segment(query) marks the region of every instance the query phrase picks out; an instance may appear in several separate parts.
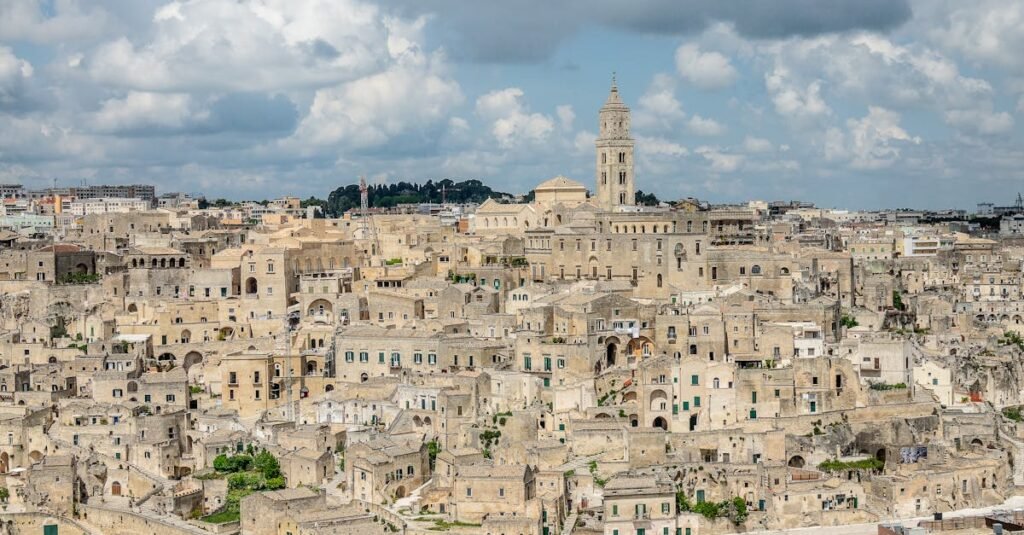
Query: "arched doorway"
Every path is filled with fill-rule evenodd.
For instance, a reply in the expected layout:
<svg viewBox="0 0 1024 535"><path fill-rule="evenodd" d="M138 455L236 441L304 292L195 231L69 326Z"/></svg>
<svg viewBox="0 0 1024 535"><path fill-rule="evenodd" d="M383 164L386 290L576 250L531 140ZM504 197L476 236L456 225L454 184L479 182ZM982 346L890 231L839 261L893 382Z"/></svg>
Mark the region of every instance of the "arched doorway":
<svg viewBox="0 0 1024 535"><path fill-rule="evenodd" d="M660 416L655 418L653 422L653 427L660 428L667 431L668 425L666 419Z"/></svg>
<svg viewBox="0 0 1024 535"><path fill-rule="evenodd" d="M32 464L37 463L41 461L43 457L43 454L37 450L33 450L29 455L29 458Z"/></svg>
<svg viewBox="0 0 1024 535"><path fill-rule="evenodd" d="M251 277L246 280L245 286L246 290L246 294L251 295L258 293L258 285L257 280L253 277Z"/></svg>
<svg viewBox="0 0 1024 535"><path fill-rule="evenodd" d="M405 497L405 493L406 493L404 486L400 486L396 489L395 494L396 498L400 499Z"/></svg>
<svg viewBox="0 0 1024 535"><path fill-rule="evenodd" d="M9 470L9 456L7 452L2 452L4 453L0 453L0 473L7 473Z"/></svg>
<svg viewBox="0 0 1024 535"><path fill-rule="evenodd" d="M798 455L794 455L788 462L788 466L794 468L804 468L805 464L805 461L803 457Z"/></svg>
<svg viewBox="0 0 1024 535"><path fill-rule="evenodd" d="M368 379L368 374L364 372L364 373L361 374L360 379L361 382L366 382Z"/></svg>
<svg viewBox="0 0 1024 535"><path fill-rule="evenodd" d="M609 338L606 342L606 366L611 367L615 365L617 357L618 349L618 338Z"/></svg>
<svg viewBox="0 0 1024 535"><path fill-rule="evenodd" d="M114 496L121 496L122 492L122 488L120 482L116 481L114 481L111 485L111 494Z"/></svg>

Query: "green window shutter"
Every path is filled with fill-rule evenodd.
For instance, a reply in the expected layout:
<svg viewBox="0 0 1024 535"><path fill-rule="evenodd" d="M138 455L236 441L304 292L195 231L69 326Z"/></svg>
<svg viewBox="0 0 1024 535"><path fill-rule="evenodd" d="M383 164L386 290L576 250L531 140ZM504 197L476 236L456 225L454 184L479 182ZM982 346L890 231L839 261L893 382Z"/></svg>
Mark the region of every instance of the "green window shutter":
<svg viewBox="0 0 1024 535"><path fill-rule="evenodd" d="M689 401L683 401L683 409L684 411L688 411L689 409Z"/></svg>
<svg viewBox="0 0 1024 535"><path fill-rule="evenodd" d="M700 396L695 396L694 399L694 404L693 402L694 407L700 407L701 405L701 400Z"/></svg>

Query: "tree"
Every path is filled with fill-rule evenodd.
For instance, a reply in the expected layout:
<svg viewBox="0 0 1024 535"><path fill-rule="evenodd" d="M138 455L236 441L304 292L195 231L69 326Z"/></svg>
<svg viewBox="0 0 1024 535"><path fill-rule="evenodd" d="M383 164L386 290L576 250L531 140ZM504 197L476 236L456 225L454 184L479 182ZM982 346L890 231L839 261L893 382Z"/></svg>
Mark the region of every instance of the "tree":
<svg viewBox="0 0 1024 535"><path fill-rule="evenodd" d="M232 471L232 464L227 455L221 454L214 459L213 466L216 471L221 472L228 472Z"/></svg>
<svg viewBox="0 0 1024 535"><path fill-rule="evenodd" d="M427 443L428 452L429 458L429 465L432 471L434 470L436 463L436 459L441 450L440 446L436 439L434 439Z"/></svg>
<svg viewBox="0 0 1024 535"><path fill-rule="evenodd" d="M654 194L650 193L646 193L641 190L635 191L635 204L643 206L656 206L661 202Z"/></svg>
<svg viewBox="0 0 1024 535"><path fill-rule="evenodd" d="M0 502L6 503L10 497L10 493L8 488L6 487L0 487Z"/></svg>
<svg viewBox="0 0 1024 535"><path fill-rule="evenodd" d="M270 452L263 450L253 459L253 467L257 470L262 473L263 477L268 480L279 477L281 475L279 462Z"/></svg>

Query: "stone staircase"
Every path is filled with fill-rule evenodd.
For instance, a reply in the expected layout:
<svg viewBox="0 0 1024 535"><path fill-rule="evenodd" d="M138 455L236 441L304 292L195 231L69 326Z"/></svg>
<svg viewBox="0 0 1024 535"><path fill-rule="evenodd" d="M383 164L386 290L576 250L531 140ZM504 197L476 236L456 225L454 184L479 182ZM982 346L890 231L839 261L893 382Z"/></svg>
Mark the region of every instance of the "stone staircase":
<svg viewBox="0 0 1024 535"><path fill-rule="evenodd" d="M561 534L564 535L570 535L574 530L578 517L578 513L574 511L566 518Z"/></svg>

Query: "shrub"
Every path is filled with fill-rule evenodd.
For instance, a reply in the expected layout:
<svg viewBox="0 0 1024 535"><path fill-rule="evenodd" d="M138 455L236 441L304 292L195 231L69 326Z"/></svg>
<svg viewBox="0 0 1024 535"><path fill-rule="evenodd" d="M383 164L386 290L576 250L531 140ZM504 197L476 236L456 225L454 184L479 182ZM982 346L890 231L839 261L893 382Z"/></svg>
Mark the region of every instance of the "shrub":
<svg viewBox="0 0 1024 535"><path fill-rule="evenodd" d="M823 462L818 465L819 470L826 472L834 472L850 470L872 470L876 471L884 468L884 462L876 458L871 458L854 461L841 461L837 459L828 460Z"/></svg>
<svg viewBox="0 0 1024 535"><path fill-rule="evenodd" d="M253 466L257 471L261 472L264 478L269 479L277 478L281 475L279 461L269 452L265 450L256 455L256 456L253 460Z"/></svg>

